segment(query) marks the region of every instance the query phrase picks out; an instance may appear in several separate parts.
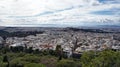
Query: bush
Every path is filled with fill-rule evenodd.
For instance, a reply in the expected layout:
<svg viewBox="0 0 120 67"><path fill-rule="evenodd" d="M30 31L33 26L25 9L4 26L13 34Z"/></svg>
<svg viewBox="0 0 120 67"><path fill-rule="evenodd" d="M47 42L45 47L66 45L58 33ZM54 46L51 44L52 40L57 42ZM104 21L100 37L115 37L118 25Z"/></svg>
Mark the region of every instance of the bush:
<svg viewBox="0 0 120 67"><path fill-rule="evenodd" d="M40 64L34 63L28 63L30 64L26 64L25 67L45 67L45 65L38 63Z"/></svg>
<svg viewBox="0 0 120 67"><path fill-rule="evenodd" d="M70 60L62 60L57 63L57 67L77 67L76 63L74 61Z"/></svg>
<svg viewBox="0 0 120 67"><path fill-rule="evenodd" d="M3 58L3 62L8 62L8 56L6 54Z"/></svg>
<svg viewBox="0 0 120 67"><path fill-rule="evenodd" d="M95 53L93 52L87 52L83 53L82 57L81 58L82 67L119 67L120 65L120 52L119 51L117 52L109 50L106 50L104 51L96 53L99 55L95 55Z"/></svg>
<svg viewBox="0 0 120 67"><path fill-rule="evenodd" d="M6 63L0 62L0 67L7 67L8 63Z"/></svg>
<svg viewBox="0 0 120 67"><path fill-rule="evenodd" d="M3 57L1 55L0 57L0 62L4 61L3 60Z"/></svg>
<svg viewBox="0 0 120 67"><path fill-rule="evenodd" d="M40 57L33 55L28 55L30 54L26 55L22 58L22 61L24 61L32 63L39 63L40 61Z"/></svg>
<svg viewBox="0 0 120 67"><path fill-rule="evenodd" d="M22 61L22 58L17 58L10 61L10 67L25 67L23 66L29 62Z"/></svg>

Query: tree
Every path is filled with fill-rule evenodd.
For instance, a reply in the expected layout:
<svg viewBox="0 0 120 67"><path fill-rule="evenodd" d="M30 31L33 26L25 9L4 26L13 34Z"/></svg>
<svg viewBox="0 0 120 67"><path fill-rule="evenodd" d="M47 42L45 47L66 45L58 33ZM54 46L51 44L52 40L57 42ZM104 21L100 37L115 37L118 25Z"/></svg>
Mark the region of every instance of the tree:
<svg viewBox="0 0 120 67"><path fill-rule="evenodd" d="M3 62L8 62L8 56L6 54L3 58Z"/></svg>
<svg viewBox="0 0 120 67"><path fill-rule="evenodd" d="M8 56L6 54L3 58L3 62L7 63L6 66L7 67L9 67L9 63Z"/></svg>
<svg viewBox="0 0 120 67"><path fill-rule="evenodd" d="M120 65L120 53L118 50L117 52L110 50L103 50L105 51L98 52L97 55L97 57L94 52L87 52L83 53L82 57L81 58L82 67L119 67Z"/></svg>
<svg viewBox="0 0 120 67"><path fill-rule="evenodd" d="M29 53L33 53L33 48L31 47L29 47L26 52Z"/></svg>
<svg viewBox="0 0 120 67"><path fill-rule="evenodd" d="M95 52L91 51L87 52L85 52L82 54L81 61L82 67L90 67L90 65L92 61L93 58L94 60L95 56Z"/></svg>
<svg viewBox="0 0 120 67"><path fill-rule="evenodd" d="M63 51L61 45L57 45L56 48L56 50L55 50L58 57L59 57L58 60L61 60L62 58Z"/></svg>
<svg viewBox="0 0 120 67"><path fill-rule="evenodd" d="M40 53L39 49L35 49L34 52L34 54L39 54Z"/></svg>
<svg viewBox="0 0 120 67"><path fill-rule="evenodd" d="M24 51L24 47L23 46L19 46L13 47L11 45L10 50L13 52L23 52Z"/></svg>
<svg viewBox="0 0 120 67"><path fill-rule="evenodd" d="M117 65L120 65L120 61L117 60L120 60L120 53L118 52L117 52L110 50L106 50L101 52L100 52L98 56L99 57L94 58L97 60L98 60L99 63L96 62L97 65L104 67L120 67ZM94 60L93 62L95 62Z"/></svg>

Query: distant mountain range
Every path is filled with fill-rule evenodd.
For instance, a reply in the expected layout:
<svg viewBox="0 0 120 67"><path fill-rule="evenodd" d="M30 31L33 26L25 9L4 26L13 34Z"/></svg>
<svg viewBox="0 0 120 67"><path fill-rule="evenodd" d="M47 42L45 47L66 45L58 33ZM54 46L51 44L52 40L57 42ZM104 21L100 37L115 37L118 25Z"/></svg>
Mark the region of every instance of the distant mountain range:
<svg viewBox="0 0 120 67"><path fill-rule="evenodd" d="M60 27L62 28L58 27L0 27L0 30L10 32L24 31L39 31L52 30L75 30L80 31L80 30L84 31L82 30L92 32L97 32L98 31L102 33L103 32L120 32L120 26L118 25L99 25L97 26L88 26L74 27Z"/></svg>

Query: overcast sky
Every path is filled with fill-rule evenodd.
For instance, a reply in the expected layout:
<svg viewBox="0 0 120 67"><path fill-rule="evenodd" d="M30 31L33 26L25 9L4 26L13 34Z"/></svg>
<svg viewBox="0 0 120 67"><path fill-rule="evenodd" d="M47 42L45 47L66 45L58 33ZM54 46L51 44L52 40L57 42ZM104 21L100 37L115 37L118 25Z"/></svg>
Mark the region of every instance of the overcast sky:
<svg viewBox="0 0 120 67"><path fill-rule="evenodd" d="M105 25L112 24L116 25L120 24L120 0L0 0L0 26L42 26L44 25L48 26L50 25L55 26L53 25L59 26L63 26L61 25L68 26L76 26L93 25Z"/></svg>

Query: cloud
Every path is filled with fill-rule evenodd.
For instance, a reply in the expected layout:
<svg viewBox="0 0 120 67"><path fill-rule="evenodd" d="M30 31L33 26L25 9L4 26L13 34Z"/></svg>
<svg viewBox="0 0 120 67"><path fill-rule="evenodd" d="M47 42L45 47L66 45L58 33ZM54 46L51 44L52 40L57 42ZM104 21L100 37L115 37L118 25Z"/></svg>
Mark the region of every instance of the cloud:
<svg viewBox="0 0 120 67"><path fill-rule="evenodd" d="M116 15L120 16L120 11L119 13L120 9L120 8L115 8L111 9L103 10L99 11L101 10L97 11L93 11L92 14L103 15Z"/></svg>
<svg viewBox="0 0 120 67"><path fill-rule="evenodd" d="M1 20L0 25L3 26L32 26L32 25L36 26L47 25L45 26L57 25L61 25L70 26L74 25L75 26L79 25L81 25L79 26L88 24L91 25L108 24L119 24L120 22L120 1L118 0L34 0L36 1L30 0L0 0L0 16Z"/></svg>
<svg viewBox="0 0 120 67"><path fill-rule="evenodd" d="M120 0L97 0L100 2L105 4L106 3L120 3Z"/></svg>

